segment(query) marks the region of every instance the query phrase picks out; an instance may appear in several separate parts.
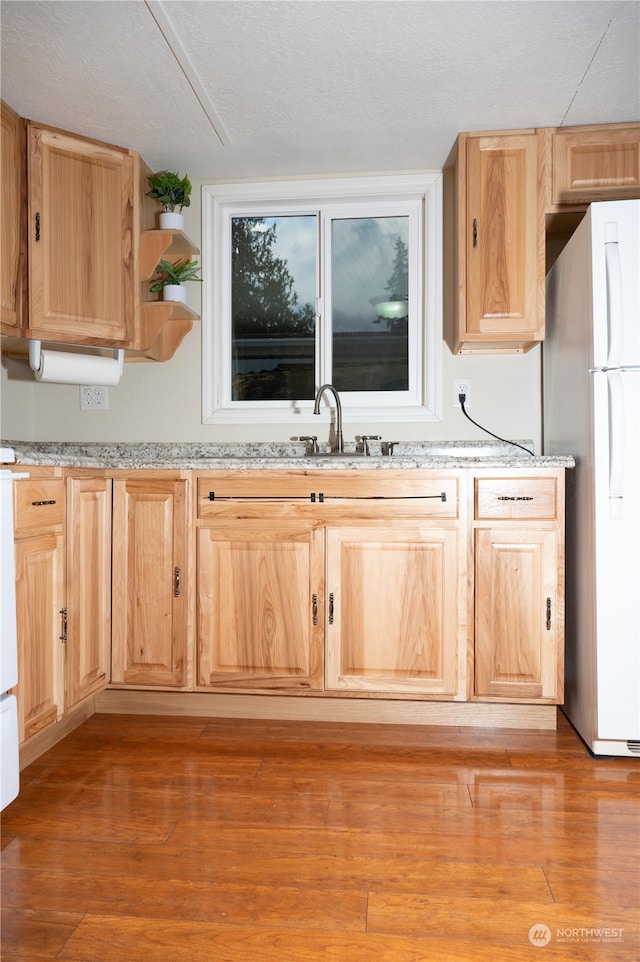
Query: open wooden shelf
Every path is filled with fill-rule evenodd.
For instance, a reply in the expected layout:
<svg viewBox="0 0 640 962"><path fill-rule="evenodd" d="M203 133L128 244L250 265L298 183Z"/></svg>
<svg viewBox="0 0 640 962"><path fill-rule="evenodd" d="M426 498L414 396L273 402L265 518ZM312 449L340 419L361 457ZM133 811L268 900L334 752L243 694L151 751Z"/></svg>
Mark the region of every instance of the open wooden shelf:
<svg viewBox="0 0 640 962"><path fill-rule="evenodd" d="M148 230L142 232L140 236L140 281L150 280L154 276L158 263L161 259L172 260L179 259L199 254L199 250L182 231L174 230Z"/></svg>
<svg viewBox="0 0 640 962"><path fill-rule="evenodd" d="M193 321L199 319L199 315L180 301L158 301L143 302L140 306L139 331L139 352L145 356L160 360L166 360L171 357L187 333L192 329Z"/></svg>

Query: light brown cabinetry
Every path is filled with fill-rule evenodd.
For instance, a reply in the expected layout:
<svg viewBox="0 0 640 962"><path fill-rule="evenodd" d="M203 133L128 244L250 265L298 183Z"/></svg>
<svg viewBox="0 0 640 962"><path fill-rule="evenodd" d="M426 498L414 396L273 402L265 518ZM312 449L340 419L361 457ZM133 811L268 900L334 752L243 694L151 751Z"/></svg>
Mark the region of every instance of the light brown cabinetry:
<svg viewBox="0 0 640 962"><path fill-rule="evenodd" d="M329 527L326 532L327 569L326 688L335 690L400 692L462 697L460 670L464 660L464 647L460 642L460 570L459 533L456 527L443 528L435 524L398 522L392 525L383 522L375 525Z"/></svg>
<svg viewBox="0 0 640 962"><path fill-rule="evenodd" d="M564 533L563 529L564 475L559 471L536 477L523 472L510 478L490 476L476 477L474 482L475 602L475 696L482 700L510 701L515 700L561 702L563 698L564 592Z"/></svg>
<svg viewBox="0 0 640 962"><path fill-rule="evenodd" d="M322 533L310 522L267 519L225 520L199 528L197 565L198 575L198 653L197 686L212 687L304 690L321 689L323 684Z"/></svg>
<svg viewBox="0 0 640 962"><path fill-rule="evenodd" d="M140 299L138 326L138 347L145 356L161 361L171 358L185 335L191 330L194 320L199 316L186 305L178 301L165 301L149 294L149 282L155 276L158 263L162 259L175 263L180 260L189 260L200 251L181 230L147 230L142 233L140 239Z"/></svg>
<svg viewBox="0 0 640 962"><path fill-rule="evenodd" d="M134 252L134 156L129 152L35 124L28 123L28 152L29 336L55 341L69 341L73 343L131 347L134 341L135 273Z"/></svg>
<svg viewBox="0 0 640 962"><path fill-rule="evenodd" d="M198 250L181 231L153 231L158 203L146 197L148 168L136 152L24 120L2 103L2 333L12 338L4 343L4 350L19 358L28 355L24 338L102 348L123 349L134 355L161 361L171 358L198 315L183 304L167 302L149 292L149 282L160 259L190 258Z"/></svg>
<svg viewBox="0 0 640 962"><path fill-rule="evenodd" d="M468 133L460 133L444 178L450 214L454 236L447 242L452 278L448 288L452 300L445 310L445 336L453 353L498 353L526 351L544 339L545 302L544 273L575 228L590 202L640 197L640 123L575 127Z"/></svg>
<svg viewBox="0 0 640 962"><path fill-rule="evenodd" d="M15 690L18 706L19 738L22 743L56 721L64 712L64 643L65 638L64 567L64 480L60 477L35 477L14 482L16 575L16 607L18 642L18 684Z"/></svg>
<svg viewBox="0 0 640 962"><path fill-rule="evenodd" d="M543 133L547 140L549 185L546 207L549 212L579 205L581 208L594 201L636 198L640 196L640 123L546 129Z"/></svg>
<svg viewBox="0 0 640 962"><path fill-rule="evenodd" d="M105 684L109 677L111 593L111 481L101 477L62 477L61 470L52 478L33 466L28 472L34 476L15 482L15 523L16 579L19 667L17 694L21 742L51 726Z"/></svg>
<svg viewBox="0 0 640 962"><path fill-rule="evenodd" d="M449 340L453 353L525 352L544 337L544 280L545 260L543 199L539 190L540 162L538 137L535 130L479 134L461 134L458 139L455 168L454 201L457 224L454 261L456 294Z"/></svg>
<svg viewBox="0 0 640 962"><path fill-rule="evenodd" d="M198 686L258 690L310 690L362 695L380 693L463 698L466 655L466 539L460 536L459 477L454 473L391 471L378 472L222 472L201 475L198 480Z"/></svg>
<svg viewBox="0 0 640 962"><path fill-rule="evenodd" d="M26 137L24 121L4 103L0 103L0 113L2 128L1 182L2 186L0 263L1 267L1 311L2 333L18 337L21 333L23 324L26 319L27 263L25 244L24 220L26 211Z"/></svg>
<svg viewBox="0 0 640 962"><path fill-rule="evenodd" d="M189 611L188 594L189 579L188 558L188 480L181 478L156 476L143 471L136 475L116 478L113 483L112 668L111 680L114 684L148 687L185 688L188 683Z"/></svg>
<svg viewBox="0 0 640 962"><path fill-rule="evenodd" d="M66 654L66 710L71 708L106 684L110 674L111 620L111 516L112 494L110 479L97 477L69 477L67 481L66 564L67 649Z"/></svg>

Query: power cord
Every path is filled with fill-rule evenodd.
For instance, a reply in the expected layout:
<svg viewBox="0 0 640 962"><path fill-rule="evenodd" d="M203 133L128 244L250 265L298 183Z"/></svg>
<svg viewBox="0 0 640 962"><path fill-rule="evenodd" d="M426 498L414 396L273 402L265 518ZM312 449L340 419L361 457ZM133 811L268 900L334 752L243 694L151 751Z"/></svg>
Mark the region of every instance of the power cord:
<svg viewBox="0 0 640 962"><path fill-rule="evenodd" d="M501 437L485 428L472 418L470 416L466 410L465 406L466 394L460 392L458 399L464 416L474 425L487 434L504 443L506 443L521 449L531 456L534 456L534 452L516 442Z"/></svg>

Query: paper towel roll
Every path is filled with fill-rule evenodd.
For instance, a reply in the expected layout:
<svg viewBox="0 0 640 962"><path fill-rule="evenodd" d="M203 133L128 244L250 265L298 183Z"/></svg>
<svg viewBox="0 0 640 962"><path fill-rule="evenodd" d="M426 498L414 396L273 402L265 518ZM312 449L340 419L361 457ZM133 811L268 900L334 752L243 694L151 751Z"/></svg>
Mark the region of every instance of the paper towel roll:
<svg viewBox="0 0 640 962"><path fill-rule="evenodd" d="M44 382L86 385L112 386L118 384L120 379L120 363L116 358L42 350L40 357L40 366L35 372L36 380Z"/></svg>

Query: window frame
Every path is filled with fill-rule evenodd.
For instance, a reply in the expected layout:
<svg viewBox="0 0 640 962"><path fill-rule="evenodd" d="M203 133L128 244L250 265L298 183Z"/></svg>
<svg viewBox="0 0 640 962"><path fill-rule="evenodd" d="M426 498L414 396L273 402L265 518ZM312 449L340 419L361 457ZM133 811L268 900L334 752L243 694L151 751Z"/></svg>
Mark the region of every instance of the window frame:
<svg viewBox="0 0 640 962"><path fill-rule="evenodd" d="M284 181L213 183L202 186L202 424L299 424L313 413L313 399L294 401L231 401L231 268L230 217L235 216L273 216L289 214L318 214L322 222L326 216L375 216L392 205L419 208L422 223L417 226L418 265L417 282L418 323L413 345L410 341L409 363L414 382L404 400L385 398L383 392L375 392L376 404L365 394L342 395L344 423L441 420L442 315L442 171L427 171L418 174L365 176ZM321 376L321 357L327 339L320 330L316 355L316 382ZM318 265L325 254L324 235L318 246Z"/></svg>

